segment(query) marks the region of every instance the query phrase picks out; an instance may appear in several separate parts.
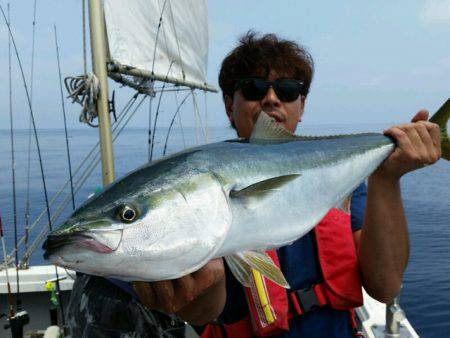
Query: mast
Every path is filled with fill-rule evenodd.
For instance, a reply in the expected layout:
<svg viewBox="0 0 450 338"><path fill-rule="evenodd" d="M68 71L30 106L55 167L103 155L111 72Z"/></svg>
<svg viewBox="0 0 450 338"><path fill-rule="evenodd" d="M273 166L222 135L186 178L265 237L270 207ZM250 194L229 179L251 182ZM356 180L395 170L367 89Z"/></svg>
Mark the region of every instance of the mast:
<svg viewBox="0 0 450 338"><path fill-rule="evenodd" d="M103 184L106 185L114 181L115 175L114 168L112 140L108 98L108 89L106 47L106 36L102 4L101 0L89 0L89 13L90 25L91 47L93 67L93 72L99 80L100 86L99 96L97 102L97 107L102 164L102 170Z"/></svg>

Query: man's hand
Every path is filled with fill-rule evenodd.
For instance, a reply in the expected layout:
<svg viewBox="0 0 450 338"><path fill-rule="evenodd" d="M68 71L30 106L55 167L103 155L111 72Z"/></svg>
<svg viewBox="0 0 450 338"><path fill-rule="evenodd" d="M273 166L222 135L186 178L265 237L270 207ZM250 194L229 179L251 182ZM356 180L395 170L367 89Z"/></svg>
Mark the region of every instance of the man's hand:
<svg viewBox="0 0 450 338"><path fill-rule="evenodd" d="M384 131L384 134L392 137L397 141L397 146L394 151L382 164L375 173L375 175L379 174L394 179L398 179L406 173L423 167L427 165L435 163L441 155L440 136L440 130L438 125L427 121L428 119L428 110L420 110L414 117L410 123L392 127Z"/></svg>
<svg viewBox="0 0 450 338"><path fill-rule="evenodd" d="M225 278L223 261L221 258L212 260L199 270L188 275L177 279L171 280L152 282L134 282L133 286L141 301L147 308L161 311L167 313L176 313L183 319L194 324L203 322L207 322L215 318L221 312L224 305L225 285ZM209 315L213 318L198 318L198 316L205 315L205 312Z"/></svg>

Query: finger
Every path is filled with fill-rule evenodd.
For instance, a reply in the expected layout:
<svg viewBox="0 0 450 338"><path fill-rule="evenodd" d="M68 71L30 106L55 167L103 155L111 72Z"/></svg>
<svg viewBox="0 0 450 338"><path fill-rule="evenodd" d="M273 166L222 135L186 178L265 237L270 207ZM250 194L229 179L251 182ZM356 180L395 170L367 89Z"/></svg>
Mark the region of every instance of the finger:
<svg viewBox="0 0 450 338"><path fill-rule="evenodd" d="M152 309L156 308L157 304L156 297L152 287L150 283L146 282L135 282L133 283L132 283L134 291L136 292L140 300L147 308Z"/></svg>
<svg viewBox="0 0 450 338"><path fill-rule="evenodd" d="M411 141L412 147L412 151L409 155L418 163L422 164L422 162L428 162L428 158L427 149L419 133L419 129L424 129L418 124L408 124L404 129L408 137Z"/></svg>
<svg viewBox="0 0 450 338"><path fill-rule="evenodd" d="M174 313L179 307L178 300L176 299L172 281L168 280L160 281L151 283L156 296L157 302L157 306L165 312L170 313Z"/></svg>
<svg viewBox="0 0 450 338"><path fill-rule="evenodd" d="M190 275L189 275L173 280L176 299L177 298L183 306L191 302L194 298L198 296L200 292L196 286L195 279Z"/></svg>
<svg viewBox="0 0 450 338"><path fill-rule="evenodd" d="M192 275L200 289L206 289L224 278L224 270L223 261L220 257L220 259L216 259L212 260L206 265L202 268L191 274Z"/></svg>
<svg viewBox="0 0 450 338"><path fill-rule="evenodd" d="M422 109L412 118L411 122L426 121L428 120L429 113L428 110L424 109Z"/></svg>
<svg viewBox="0 0 450 338"><path fill-rule="evenodd" d="M414 148L413 147L412 143L405 130L403 130L400 126L396 126L384 131L384 135L390 136L395 139L396 143L396 147L395 152L399 152L400 150L408 152L412 152Z"/></svg>
<svg viewBox="0 0 450 338"><path fill-rule="evenodd" d="M426 164L430 164L436 162L439 158L439 153L438 149L434 143L431 136L428 128L427 125L428 122L423 121L419 121L416 126L416 130L418 133L421 139L423 144L424 144L426 153L423 159Z"/></svg>
<svg viewBox="0 0 450 338"><path fill-rule="evenodd" d="M441 131L439 125L430 122L426 122L426 125L429 132L434 145L438 148L439 154L440 157L441 149Z"/></svg>

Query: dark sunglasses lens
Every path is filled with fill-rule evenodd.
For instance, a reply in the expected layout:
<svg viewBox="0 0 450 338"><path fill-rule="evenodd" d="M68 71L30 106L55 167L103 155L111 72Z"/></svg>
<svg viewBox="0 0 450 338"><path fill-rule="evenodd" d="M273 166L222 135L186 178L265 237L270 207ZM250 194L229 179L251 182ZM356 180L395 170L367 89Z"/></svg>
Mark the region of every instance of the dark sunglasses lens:
<svg viewBox="0 0 450 338"><path fill-rule="evenodd" d="M264 80L260 79L245 79L247 80L243 80L240 86L241 91L245 99L252 101L258 101L262 99L266 94L269 87L267 83Z"/></svg>
<svg viewBox="0 0 450 338"><path fill-rule="evenodd" d="M291 102L297 100L303 88L303 84L294 80L285 79L283 80L277 81L275 85L274 86L275 91L279 99L284 102Z"/></svg>

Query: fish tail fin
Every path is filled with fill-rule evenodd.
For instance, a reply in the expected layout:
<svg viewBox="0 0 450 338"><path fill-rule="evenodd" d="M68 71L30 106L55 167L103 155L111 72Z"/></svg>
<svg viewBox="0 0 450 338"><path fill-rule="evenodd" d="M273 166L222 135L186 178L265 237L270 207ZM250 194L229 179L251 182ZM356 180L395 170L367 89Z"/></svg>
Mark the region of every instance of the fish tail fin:
<svg viewBox="0 0 450 338"><path fill-rule="evenodd" d="M429 121L438 124L440 128L441 132L441 140L442 158L446 159L446 160L450 161L450 141L447 129L447 124L450 117L450 99L448 99L430 119Z"/></svg>

